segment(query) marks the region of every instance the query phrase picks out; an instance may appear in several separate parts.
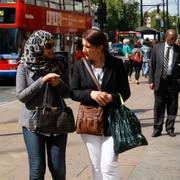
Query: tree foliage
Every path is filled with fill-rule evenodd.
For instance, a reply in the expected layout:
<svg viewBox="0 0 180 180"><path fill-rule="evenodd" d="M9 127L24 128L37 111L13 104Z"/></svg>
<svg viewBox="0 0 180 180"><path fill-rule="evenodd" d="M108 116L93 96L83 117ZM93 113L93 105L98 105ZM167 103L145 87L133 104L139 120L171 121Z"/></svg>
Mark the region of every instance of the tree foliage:
<svg viewBox="0 0 180 180"><path fill-rule="evenodd" d="M161 18L162 19L158 19L156 18L157 12L157 10L152 10L154 11L148 12L148 14L151 18L151 27L157 29L159 31L163 32L165 27L164 26L163 21L164 23L163 18L163 12L159 12L161 13L159 14ZM175 16L170 16L169 14L168 19L168 28L177 28L173 25L176 21L177 20L173 17ZM166 12L165 13L166 15Z"/></svg>
<svg viewBox="0 0 180 180"><path fill-rule="evenodd" d="M132 31L136 29L141 24L140 19L141 21L140 15L139 4L136 0L133 5L125 5L123 2L123 0L103 0L101 1L106 2L107 12L107 20L105 24L104 25L104 30L108 32L110 31L114 31L118 30L119 31L132 30ZM147 13L151 16L151 27L163 32L164 30L164 28L162 24L162 19L161 22L156 19L157 11L156 9ZM169 16L168 28L173 27L173 23L175 22L174 17ZM99 0L91 0L92 4L100 5L99 4ZM160 16L163 17L163 13L161 12L160 11Z"/></svg>
<svg viewBox="0 0 180 180"><path fill-rule="evenodd" d="M138 28L138 2L136 2L132 5L125 5L123 2L123 0L106 0L107 14L107 20L105 26L104 24L105 28L106 31L125 30L134 30L137 26ZM98 5L99 1L100 0L94 0L91 2L97 5Z"/></svg>

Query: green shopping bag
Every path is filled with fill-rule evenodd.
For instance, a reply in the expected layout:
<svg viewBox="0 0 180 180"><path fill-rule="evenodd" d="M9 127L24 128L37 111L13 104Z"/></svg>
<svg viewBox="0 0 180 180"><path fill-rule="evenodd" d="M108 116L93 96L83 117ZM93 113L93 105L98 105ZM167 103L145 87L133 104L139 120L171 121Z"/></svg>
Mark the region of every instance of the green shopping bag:
<svg viewBox="0 0 180 180"><path fill-rule="evenodd" d="M124 102L120 94L121 105L122 104L121 106L114 108L108 110L108 120L109 126L114 142L114 151L116 154L121 153L128 150L139 146L148 145L148 143L145 137L142 133L141 129L141 125L139 120L135 114L134 112L133 112L128 108L124 105Z"/></svg>

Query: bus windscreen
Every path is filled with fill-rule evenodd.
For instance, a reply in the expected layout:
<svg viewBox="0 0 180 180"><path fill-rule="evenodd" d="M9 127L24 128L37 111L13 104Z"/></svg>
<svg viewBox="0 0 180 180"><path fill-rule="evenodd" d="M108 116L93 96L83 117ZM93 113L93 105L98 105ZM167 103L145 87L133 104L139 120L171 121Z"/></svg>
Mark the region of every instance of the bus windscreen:
<svg viewBox="0 0 180 180"><path fill-rule="evenodd" d="M4 28L0 29L0 54L14 53L18 53L19 45L20 34L20 30L16 28L5 28L3 29Z"/></svg>

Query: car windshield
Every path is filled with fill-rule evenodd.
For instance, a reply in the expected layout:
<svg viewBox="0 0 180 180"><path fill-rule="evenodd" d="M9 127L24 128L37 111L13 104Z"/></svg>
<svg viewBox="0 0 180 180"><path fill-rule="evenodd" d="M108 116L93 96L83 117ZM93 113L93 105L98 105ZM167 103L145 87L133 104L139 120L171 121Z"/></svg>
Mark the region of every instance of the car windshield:
<svg viewBox="0 0 180 180"><path fill-rule="evenodd" d="M19 48L20 40L20 30L16 28L3 28L1 29L0 30L0 54L6 54L17 53Z"/></svg>
<svg viewBox="0 0 180 180"><path fill-rule="evenodd" d="M120 48L122 48L122 44L112 44L112 48L122 49Z"/></svg>

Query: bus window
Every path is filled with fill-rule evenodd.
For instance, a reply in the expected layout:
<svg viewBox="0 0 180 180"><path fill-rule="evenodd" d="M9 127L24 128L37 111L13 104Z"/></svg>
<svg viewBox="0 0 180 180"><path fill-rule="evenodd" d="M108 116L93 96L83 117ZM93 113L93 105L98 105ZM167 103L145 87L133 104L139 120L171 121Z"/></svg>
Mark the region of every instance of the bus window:
<svg viewBox="0 0 180 180"><path fill-rule="evenodd" d="M67 0L63 3L65 3L65 10L70 11L74 11L73 1L71 0Z"/></svg>
<svg viewBox="0 0 180 180"><path fill-rule="evenodd" d="M75 11L79 12L83 12L83 9L82 0L74 0L75 7Z"/></svg>
<svg viewBox="0 0 180 180"><path fill-rule="evenodd" d="M90 7L89 0L84 0L83 3L83 8L84 6L83 10L84 8L84 13L87 14L91 13L90 12Z"/></svg>
<svg viewBox="0 0 180 180"><path fill-rule="evenodd" d="M15 3L17 1L15 0L0 0L0 3Z"/></svg>
<svg viewBox="0 0 180 180"><path fill-rule="evenodd" d="M25 0L25 3L30 4L35 4L35 0Z"/></svg>
<svg viewBox="0 0 180 180"><path fill-rule="evenodd" d="M65 9L64 4L64 0L60 0L60 5L62 10L64 10Z"/></svg>
<svg viewBox="0 0 180 180"><path fill-rule="evenodd" d="M60 34L55 34L54 37L54 52L60 52L61 51L60 48Z"/></svg>
<svg viewBox="0 0 180 180"><path fill-rule="evenodd" d="M59 0L50 0L49 3L50 8L56 9L60 9L60 5Z"/></svg>
<svg viewBox="0 0 180 180"><path fill-rule="evenodd" d="M36 0L36 5L46 7L48 7L48 3L47 0L44 1L40 0Z"/></svg>

